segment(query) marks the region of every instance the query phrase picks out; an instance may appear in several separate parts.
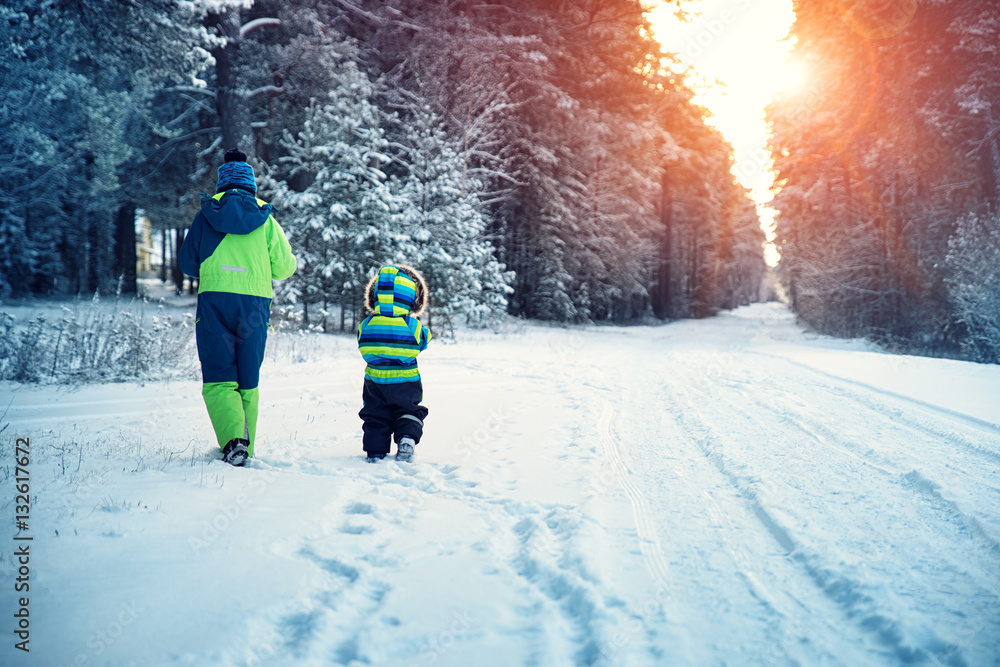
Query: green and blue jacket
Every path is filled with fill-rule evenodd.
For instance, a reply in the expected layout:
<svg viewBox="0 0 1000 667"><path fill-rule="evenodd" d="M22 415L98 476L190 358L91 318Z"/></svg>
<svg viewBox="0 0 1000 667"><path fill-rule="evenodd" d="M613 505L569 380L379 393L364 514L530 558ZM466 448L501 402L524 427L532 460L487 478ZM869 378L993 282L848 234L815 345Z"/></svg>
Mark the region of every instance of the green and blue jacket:
<svg viewBox="0 0 1000 667"><path fill-rule="evenodd" d="M234 189L212 196L203 196L201 210L195 218L178 255L179 266L185 274L199 279L199 293L196 317L196 338L204 383L237 383L240 389L257 388L270 318L270 307L273 296L272 279L286 279L296 270L296 261L284 232L272 216L272 206L244 190Z"/></svg>
<svg viewBox="0 0 1000 667"><path fill-rule="evenodd" d="M272 216L273 207L245 190L234 189L211 196L203 195L200 213L195 217L178 257L181 270L186 274L199 279L199 293L218 292L260 297L269 299L273 297L272 279L282 280L292 275L296 268L296 261L283 230Z"/></svg>
<svg viewBox="0 0 1000 667"><path fill-rule="evenodd" d="M415 317L410 314L416 297L417 284L395 266L386 266L380 270L375 288L375 312L367 317L359 324L358 337L359 350L367 363L365 378L379 384L389 384L421 381L417 363L417 355L426 348L431 338L430 330Z"/></svg>

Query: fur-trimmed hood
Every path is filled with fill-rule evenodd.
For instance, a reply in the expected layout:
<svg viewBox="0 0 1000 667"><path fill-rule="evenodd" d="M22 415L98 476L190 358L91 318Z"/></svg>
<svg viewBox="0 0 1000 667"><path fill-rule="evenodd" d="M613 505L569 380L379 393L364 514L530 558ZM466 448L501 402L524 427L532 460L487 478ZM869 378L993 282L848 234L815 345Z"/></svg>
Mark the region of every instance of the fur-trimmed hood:
<svg viewBox="0 0 1000 667"><path fill-rule="evenodd" d="M426 284L422 275L415 269L409 266L399 264L383 266L376 275L371 278L366 287L365 294L365 303L368 311L384 316L401 317L408 315L419 318L425 311L428 301Z"/></svg>

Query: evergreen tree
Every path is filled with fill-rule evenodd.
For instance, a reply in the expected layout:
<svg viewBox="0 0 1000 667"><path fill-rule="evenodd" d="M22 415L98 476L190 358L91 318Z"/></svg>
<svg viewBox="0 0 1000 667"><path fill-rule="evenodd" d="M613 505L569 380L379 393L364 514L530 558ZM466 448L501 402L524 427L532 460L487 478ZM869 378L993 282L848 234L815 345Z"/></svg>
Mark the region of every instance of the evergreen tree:
<svg viewBox="0 0 1000 667"><path fill-rule="evenodd" d="M420 91L442 108L451 133L461 138L467 171L485 184L481 199L489 207L489 232L498 239L498 257L515 275L509 309L513 314L559 320L630 319L650 312L654 293L660 301L677 301L673 315L707 314L720 305L731 288L717 289L725 271L743 269L749 264L721 261L720 253L733 251L720 245L737 237L720 231L737 227L733 214L745 225L747 208L729 206L736 188L726 162L729 146L710 139L702 111L694 110L682 78L665 70L639 4L628 0L574 0L549 6L535 3L468 3L457 13L446 3L396 2L402 20L389 11L355 22L374 27L380 60L398 86ZM706 241L690 245L675 244L664 257L664 188L669 189L677 210ZM707 198L712 214L686 198L707 180L682 163L713 160L716 154L725 168L712 171ZM672 285L696 285L698 307L682 306ZM680 269L661 287L661 263ZM753 282L763 274L762 258L745 281ZM690 171L690 183L674 176ZM673 220L671 235L683 229Z"/></svg>
<svg viewBox="0 0 1000 667"><path fill-rule="evenodd" d="M1000 219L997 215L985 216L971 214L960 218L955 233L949 241L949 250L946 261L949 269L948 286L950 295L956 307L956 318L966 333L962 343L965 353L974 360L991 363L1000 363Z"/></svg>
<svg viewBox="0 0 1000 667"><path fill-rule="evenodd" d="M138 115L148 117L152 96L168 84L189 83L208 65L210 38L198 21L208 6L224 6L227 1L121 3L102 0L85 3L47 3L24 0L0 8L3 37L0 80L5 85L4 123L0 130L0 143L10 147L10 158L0 168L10 194L0 202L0 214L11 238L24 237L25 258L15 265L9 256L0 281L0 290L8 293L89 291L114 288L121 264L115 253L124 243L118 238L119 226L131 232L133 221L119 214L126 194L118 177L135 152L126 135L129 122Z"/></svg>
<svg viewBox="0 0 1000 667"><path fill-rule="evenodd" d="M866 336L902 349L950 355L968 347L968 299L949 292L964 284L955 262L951 239L972 215L987 221L996 209L1000 154L994 107L1000 100L1000 87L995 83L1000 61L994 47L1000 26L1000 11L991 3L890 3L893 7L914 10L881 12L871 3L855 3L848 12L818 0L801 0L795 4L794 55L809 63L816 86L806 95L787 95L772 104L773 147L781 190L776 198L783 272L795 312L822 331L841 335Z"/></svg>
<svg viewBox="0 0 1000 667"><path fill-rule="evenodd" d="M388 159L379 110L374 104L375 86L351 59L338 62L335 85L325 100L313 102L308 109L303 129L295 137L288 131L280 144L289 154L279 160L289 179L303 176L308 184L301 192L288 187L287 180L276 185L275 204L287 211L283 219L290 240L301 251L298 277L289 283L289 296L301 302L308 310L308 305L336 303L340 305L340 329L345 329L347 311L357 315L360 309L360 294L370 272L385 256L392 256L400 241L400 234L391 228L392 217L402 206L391 190L381 168Z"/></svg>
<svg viewBox="0 0 1000 667"><path fill-rule="evenodd" d="M427 105L412 101L401 106L404 113L396 124L398 129L394 144L400 150L396 161L404 165L404 174L392 178L392 186L403 206L394 220L394 227L401 235L394 259L412 265L421 270L427 282L430 295L429 324L451 328L456 318L461 315L469 324L482 324L506 309L510 276L496 260L493 246L485 236L487 220L477 195L481 188L479 180L464 174L462 157L438 118Z"/></svg>
<svg viewBox="0 0 1000 667"><path fill-rule="evenodd" d="M0 71L7 95L0 141L12 157L0 167L11 187L0 198L0 236L25 242L0 251L0 291L10 294L44 291L72 292L110 286L124 265L134 211L139 206L165 228L186 226L198 204L192 192L211 191L224 137L240 136L257 160L262 195L273 200L304 264L300 276L284 288L307 307L340 304L342 328L349 313L358 314L361 282L383 261L407 261L421 266L436 285L431 317L478 319L504 305L514 314L560 320L631 319L655 310L662 315L701 315L743 298L760 273L745 252L755 243L728 168L728 147L707 128L682 79L666 70L636 0L571 0L551 6L519 0L506 5L423 1L214 0L48 4L24 0L14 9L2 8L5 56ZM377 91L375 80L385 80L399 96Z"/></svg>

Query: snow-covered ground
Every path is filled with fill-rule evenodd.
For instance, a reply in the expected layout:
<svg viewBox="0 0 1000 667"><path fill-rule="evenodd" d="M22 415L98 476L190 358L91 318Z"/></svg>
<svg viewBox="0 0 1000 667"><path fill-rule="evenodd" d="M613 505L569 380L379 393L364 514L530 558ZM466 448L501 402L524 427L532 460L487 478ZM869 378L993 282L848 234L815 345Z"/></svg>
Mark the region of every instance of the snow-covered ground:
<svg viewBox="0 0 1000 667"><path fill-rule="evenodd" d="M457 344L435 341L420 359L430 417L414 463L365 463L360 445L361 360L351 339L326 337L309 363L265 362L257 457L245 470L219 462L197 380L58 388L0 384L2 427L3 526L0 589L3 665L442 665L454 666L1000 664L1000 367L881 354L863 344L805 335L782 305L762 304L707 319L655 327L562 329L531 325L503 334L465 333ZM30 438L30 490L30 655L13 649L17 607L13 436Z"/></svg>

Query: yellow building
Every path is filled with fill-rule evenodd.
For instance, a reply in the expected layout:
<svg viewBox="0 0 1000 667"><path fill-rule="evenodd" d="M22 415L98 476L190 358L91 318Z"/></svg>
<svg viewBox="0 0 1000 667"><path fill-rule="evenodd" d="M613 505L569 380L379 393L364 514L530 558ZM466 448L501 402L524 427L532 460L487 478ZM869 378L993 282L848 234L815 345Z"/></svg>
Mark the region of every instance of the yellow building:
<svg viewBox="0 0 1000 667"><path fill-rule="evenodd" d="M152 225L148 217L142 216L137 218L136 241L137 278L148 279L158 278L162 261L159 251L155 248L152 238Z"/></svg>

